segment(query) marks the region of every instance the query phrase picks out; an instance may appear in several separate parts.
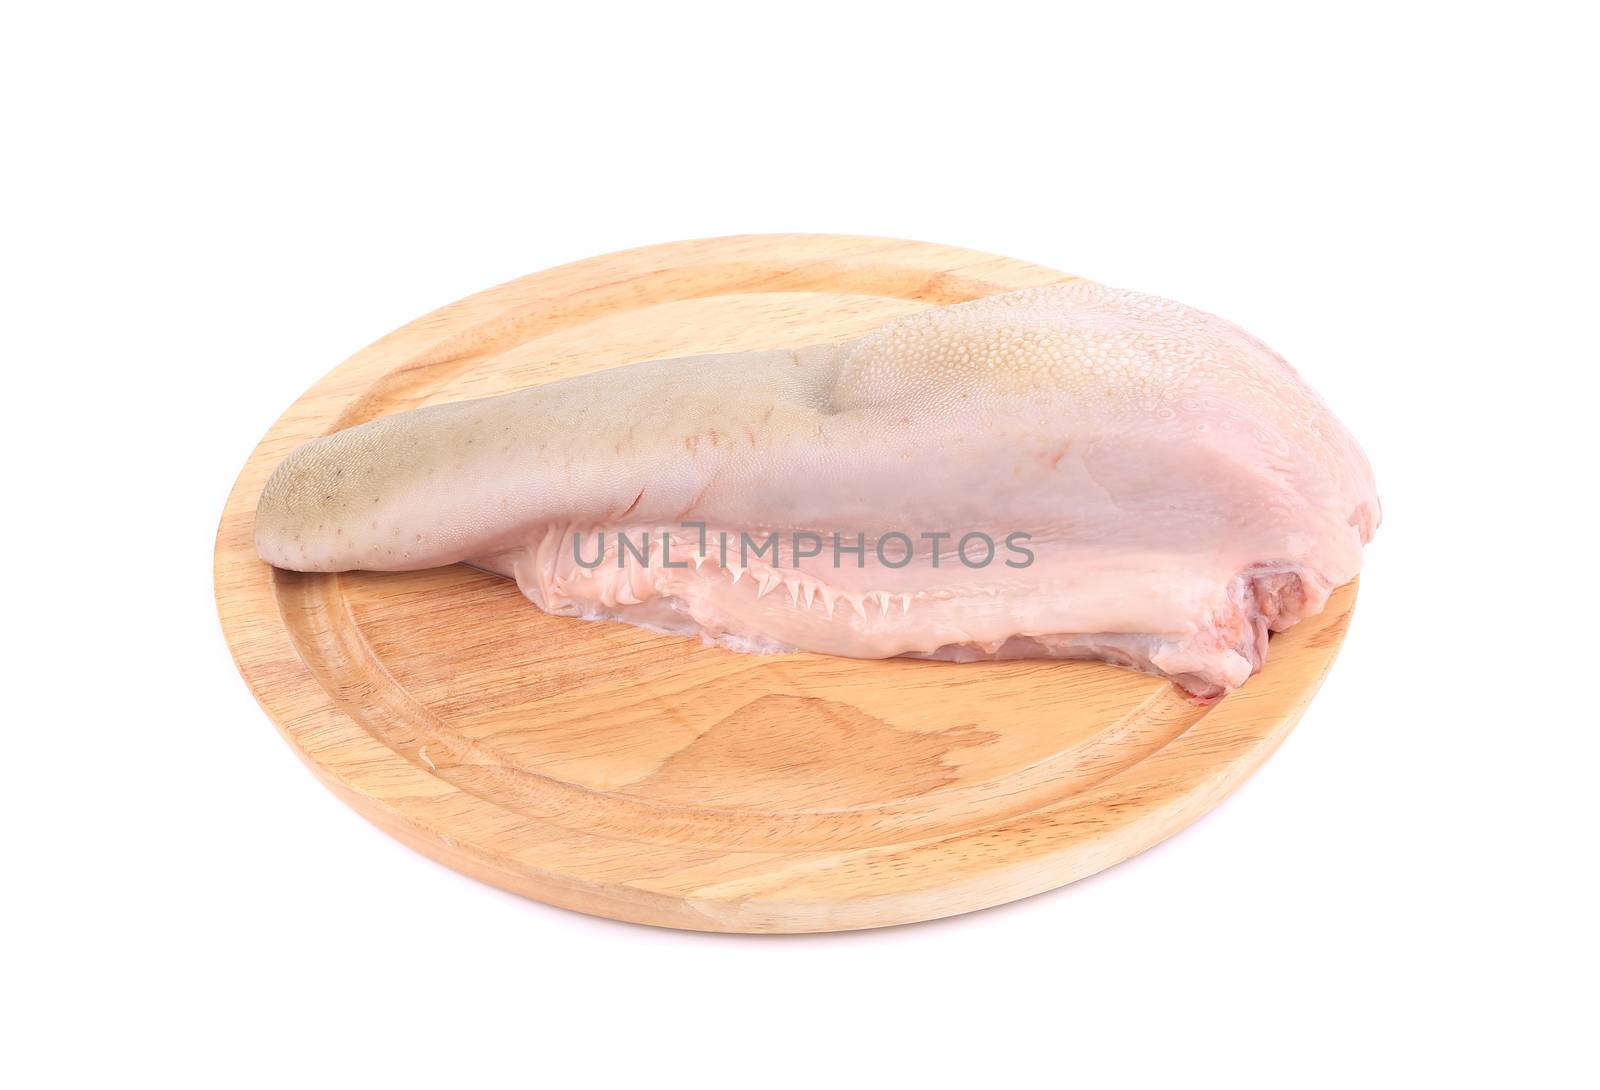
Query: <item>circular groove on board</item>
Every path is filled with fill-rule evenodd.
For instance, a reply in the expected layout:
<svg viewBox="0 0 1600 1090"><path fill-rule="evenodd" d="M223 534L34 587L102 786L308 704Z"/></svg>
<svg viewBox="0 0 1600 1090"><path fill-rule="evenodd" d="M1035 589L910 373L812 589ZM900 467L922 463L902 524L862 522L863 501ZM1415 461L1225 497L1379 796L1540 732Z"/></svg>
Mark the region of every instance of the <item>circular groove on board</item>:
<svg viewBox="0 0 1600 1090"><path fill-rule="evenodd" d="M253 453L229 499L216 542L217 597L225 633L243 675L276 724L316 773L363 815L425 853L469 874L547 902L626 920L712 930L808 931L894 924L971 910L1049 889L1122 860L1195 820L1253 770L1289 730L1333 661L1354 601L1354 585L1338 591L1323 614L1274 639L1268 666L1244 688L1210 709L1193 705L1165 683L1095 664L863 662L808 655L746 656L615 624L546 617L507 584L468 569L327 575L276 572L253 555L253 506L271 468L300 441L382 414L496 392L641 359L840 339L912 310L1071 277L1034 265L930 244L835 236L754 236L680 243L609 255L526 277L423 317L351 358L295 403Z"/></svg>
<svg viewBox="0 0 1600 1090"><path fill-rule="evenodd" d="M903 800L821 809L772 810L677 803L632 796L625 789L603 792L519 766L483 743L461 735L389 677L351 617L337 578L277 572L277 589L284 616L310 619L287 625L299 654L353 722L404 759L426 767L431 774L492 804L577 832L655 843L681 843L743 851L810 850L898 843L988 824L1069 796L1120 773L1171 742L1206 712L1163 683L1127 714L1108 723L1078 745L1056 751L1011 778L998 790L992 781L943 788ZM949 671L949 664L905 662L902 666L936 676ZM344 679L361 679L352 690Z"/></svg>

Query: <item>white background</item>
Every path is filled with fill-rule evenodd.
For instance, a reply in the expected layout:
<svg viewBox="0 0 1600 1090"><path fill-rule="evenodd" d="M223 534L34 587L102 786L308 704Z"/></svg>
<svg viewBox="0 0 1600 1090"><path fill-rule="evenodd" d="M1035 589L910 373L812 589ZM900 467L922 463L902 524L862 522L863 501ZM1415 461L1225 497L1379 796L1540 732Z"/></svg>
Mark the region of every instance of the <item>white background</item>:
<svg viewBox="0 0 1600 1090"><path fill-rule="evenodd" d="M1595 1084L1595 746L1596 98L1592 32L1550 7L1265 6L1230 10L988 3L952 7L806 4L570 9L304 5L33 5L8 15L2 36L5 477L4 924L0 1065L9 1086L122 1083L139 1072L168 1084L589 1082L816 1085L1068 1082L1078 1085ZM1329 682L1283 750L1221 809L1159 848L1075 887L965 918L874 933L769 940L684 934L592 919L502 895L410 853L345 809L301 768L234 673L210 600L211 538L231 481L262 432L304 388L357 348L435 306L526 272L618 248L699 236L768 231L848 232L927 239L1003 253L1185 301L1239 321L1294 361L1366 446L1385 506L1351 635Z"/></svg>

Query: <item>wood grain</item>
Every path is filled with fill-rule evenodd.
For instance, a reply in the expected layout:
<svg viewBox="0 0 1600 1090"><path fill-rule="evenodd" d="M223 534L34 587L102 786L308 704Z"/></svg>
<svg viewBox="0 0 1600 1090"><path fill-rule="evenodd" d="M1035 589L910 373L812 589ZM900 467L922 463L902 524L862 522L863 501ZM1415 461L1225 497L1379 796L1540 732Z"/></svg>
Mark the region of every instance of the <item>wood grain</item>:
<svg viewBox="0 0 1600 1090"><path fill-rule="evenodd" d="M252 545L253 509L271 468L301 441L381 414L511 389L644 359L842 339L914 310L1071 277L1019 261L932 244L842 236L748 236L671 244L612 254L535 274L443 308L374 343L324 377L280 418L252 454L226 504L215 548L216 594L224 632L241 672L269 716L314 772L357 811L423 853L492 884L556 905L625 920L709 931L792 932L864 928L947 916L1046 891L1121 861L1190 824L1251 773L1288 733L1332 664L1354 604L1354 584L1336 592L1325 614L1273 639L1268 667L1240 691L1206 710L1163 682L1096 664L865 662L810 655L746 656L625 626L546 617L508 583L463 567L405 574L308 575L277 571L257 559Z"/></svg>

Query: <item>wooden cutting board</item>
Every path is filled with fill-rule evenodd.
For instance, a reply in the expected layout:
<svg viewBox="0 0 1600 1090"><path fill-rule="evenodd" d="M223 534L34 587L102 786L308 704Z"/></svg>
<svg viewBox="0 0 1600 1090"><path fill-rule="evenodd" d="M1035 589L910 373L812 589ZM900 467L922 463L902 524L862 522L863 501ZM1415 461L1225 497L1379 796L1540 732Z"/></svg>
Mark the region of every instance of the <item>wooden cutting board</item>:
<svg viewBox="0 0 1600 1090"><path fill-rule="evenodd" d="M1324 614L1272 639L1269 665L1243 689L1208 709L1192 704L1168 683L1094 663L858 661L806 654L748 656L626 626L546 616L511 584L463 566L408 574L307 575L273 570L254 555L253 510L270 470L301 441L388 413L509 390L640 360L843 339L914 310L1072 278L1025 262L938 245L861 237L784 235L697 240L617 253L531 275L440 309L387 336L333 370L284 413L252 454L226 504L215 550L216 595L224 631L242 674L274 723L314 772L357 811L422 853L492 884L556 905L619 919L707 931L796 932L865 928L953 915L1053 889L1128 858L1196 820L1250 774L1287 735L1335 659L1355 598L1354 584L1337 592Z"/></svg>

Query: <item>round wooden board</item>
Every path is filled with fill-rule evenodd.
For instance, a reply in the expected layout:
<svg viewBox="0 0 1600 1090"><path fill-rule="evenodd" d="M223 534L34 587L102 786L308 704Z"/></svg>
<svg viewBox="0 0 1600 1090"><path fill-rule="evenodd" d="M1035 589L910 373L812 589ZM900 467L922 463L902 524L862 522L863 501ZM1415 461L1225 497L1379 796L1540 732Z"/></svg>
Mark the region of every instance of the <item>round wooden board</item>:
<svg viewBox="0 0 1600 1090"><path fill-rule="evenodd" d="M1288 733L1331 666L1354 604L1354 584L1339 590L1323 614L1273 639L1269 665L1242 689L1209 709L1193 705L1168 683L1096 664L1035 661L967 664L744 655L626 626L549 617L523 599L513 584L462 566L417 573L299 574L275 570L255 557L253 511L270 470L300 442L379 415L512 389L640 360L843 339L913 310L1071 278L1016 260L931 244L846 236L748 236L670 244L613 254L535 274L443 308L384 338L335 369L285 412L252 454L226 504L215 551L215 585L223 629L243 676L280 730L322 780L367 818L423 853L477 878L548 903L623 920L721 932L802 932L874 927L953 915L1053 889L1128 858L1194 821L1250 774Z"/></svg>

